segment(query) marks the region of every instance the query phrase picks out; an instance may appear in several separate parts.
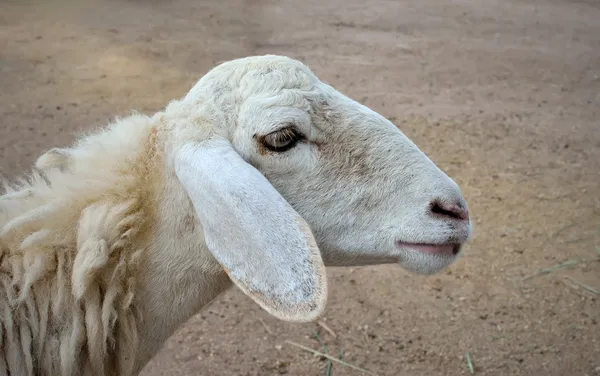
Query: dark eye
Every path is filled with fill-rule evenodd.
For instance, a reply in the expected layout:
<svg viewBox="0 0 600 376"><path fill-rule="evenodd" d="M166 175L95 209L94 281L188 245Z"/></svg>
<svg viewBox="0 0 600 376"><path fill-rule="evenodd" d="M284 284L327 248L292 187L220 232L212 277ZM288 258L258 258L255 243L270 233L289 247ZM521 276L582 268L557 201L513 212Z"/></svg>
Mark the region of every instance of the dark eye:
<svg viewBox="0 0 600 376"><path fill-rule="evenodd" d="M296 146L299 142L304 140L304 136L297 131L292 127L289 127L273 132L261 137L260 141L264 146L267 149L274 152L284 152Z"/></svg>

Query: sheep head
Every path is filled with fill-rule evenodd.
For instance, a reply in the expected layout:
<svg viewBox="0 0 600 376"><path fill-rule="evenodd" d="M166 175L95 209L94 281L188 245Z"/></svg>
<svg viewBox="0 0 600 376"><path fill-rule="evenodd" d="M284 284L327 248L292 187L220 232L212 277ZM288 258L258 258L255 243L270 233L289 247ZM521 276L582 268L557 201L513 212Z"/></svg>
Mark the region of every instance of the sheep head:
<svg viewBox="0 0 600 376"><path fill-rule="evenodd" d="M173 119L176 142L173 151L173 165L177 176L194 207L203 228L207 247L237 286L271 314L288 321L312 321L323 312L327 295L325 266L340 266L397 263L409 271L421 274L435 274L455 261L472 230L465 201L458 186L391 122L379 114L346 96L320 80L304 64L289 58L269 55L245 58L223 63L206 74L182 100L171 104L164 113Z"/></svg>

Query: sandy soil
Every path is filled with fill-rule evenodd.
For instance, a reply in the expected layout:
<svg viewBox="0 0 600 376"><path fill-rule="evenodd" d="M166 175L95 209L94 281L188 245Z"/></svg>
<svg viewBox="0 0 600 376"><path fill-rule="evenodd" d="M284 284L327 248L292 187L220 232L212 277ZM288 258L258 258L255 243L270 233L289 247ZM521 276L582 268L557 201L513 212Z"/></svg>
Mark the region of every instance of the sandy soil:
<svg viewBox="0 0 600 376"><path fill-rule="evenodd" d="M336 338L315 324L287 324L269 316L238 291L233 289L181 328L145 370L143 375L325 375L327 361L284 343L288 339L319 350L316 331L335 357L343 348L346 360L380 375L470 375L466 354L470 355L475 375L600 375L600 262L596 262L600 243L600 4L597 0L383 1L376 0L234 1L40 1L0 2L0 173L10 178L25 171L43 149L69 144L77 132L98 126L133 109L151 113L184 94L209 68L221 61L253 54L278 53L302 59L323 79L390 118L463 187L475 220L475 236L462 259L447 272L434 277L416 277L392 266L329 270L330 294L326 323L336 334ZM523 280L526 276L572 259L589 260L573 267ZM335 364L331 375L360 375L358 371Z"/></svg>

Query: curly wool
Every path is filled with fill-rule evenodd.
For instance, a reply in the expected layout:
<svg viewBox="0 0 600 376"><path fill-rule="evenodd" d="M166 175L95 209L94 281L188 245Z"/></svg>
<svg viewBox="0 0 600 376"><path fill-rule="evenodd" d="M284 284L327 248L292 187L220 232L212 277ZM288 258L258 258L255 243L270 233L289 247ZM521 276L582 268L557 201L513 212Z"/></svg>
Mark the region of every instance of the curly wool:
<svg viewBox="0 0 600 376"><path fill-rule="evenodd" d="M139 318L134 303L136 268L142 249L139 240L147 224L147 214L141 199L145 193L140 182L146 176L153 135L151 119L138 114L118 121L106 130L86 137L71 149L53 149L39 158L36 171L16 185L5 184L5 194L0 197L0 317L0 375L127 375L132 374L138 345L137 328Z"/></svg>

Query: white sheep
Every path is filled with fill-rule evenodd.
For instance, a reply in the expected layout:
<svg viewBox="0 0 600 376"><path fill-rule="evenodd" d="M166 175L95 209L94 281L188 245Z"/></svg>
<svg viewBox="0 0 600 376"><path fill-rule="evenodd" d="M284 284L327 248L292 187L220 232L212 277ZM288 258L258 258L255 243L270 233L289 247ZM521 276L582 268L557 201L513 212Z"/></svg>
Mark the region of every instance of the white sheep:
<svg viewBox="0 0 600 376"><path fill-rule="evenodd" d="M176 329L209 302L234 284L271 314L283 320L302 322L314 320L323 312L327 297L325 266L397 263L416 273L436 273L453 262L472 231L465 201L457 185L388 120L323 83L303 64L290 58L269 55L235 60L217 66L204 76L182 100L173 102L151 118L135 114L94 133L84 136L71 148L52 149L40 157L30 178L6 186L6 194L0 197L0 375L137 375Z"/></svg>

